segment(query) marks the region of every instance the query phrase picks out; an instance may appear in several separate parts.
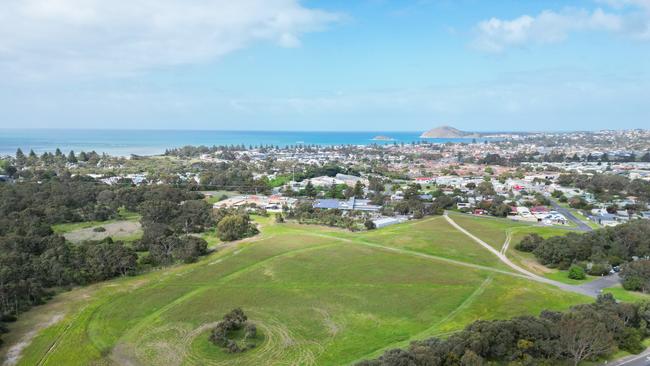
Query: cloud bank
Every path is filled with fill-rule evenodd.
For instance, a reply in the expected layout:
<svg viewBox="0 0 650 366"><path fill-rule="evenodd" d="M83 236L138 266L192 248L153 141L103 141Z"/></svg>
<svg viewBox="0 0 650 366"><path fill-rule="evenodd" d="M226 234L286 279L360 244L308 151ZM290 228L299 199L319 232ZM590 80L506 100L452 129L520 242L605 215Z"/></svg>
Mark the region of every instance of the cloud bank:
<svg viewBox="0 0 650 366"><path fill-rule="evenodd" d="M525 47L542 44L558 43L567 39L572 33L579 32L596 31L617 33L641 40L650 40L650 0L600 0L602 4L609 6L613 11L607 11L599 8L592 11L581 9L567 9L560 11L545 10L536 16L523 15L515 19L507 20L493 18L479 22L475 28L475 37L472 43L473 47L482 51L498 53L514 47Z"/></svg>
<svg viewBox="0 0 650 366"><path fill-rule="evenodd" d="M0 74L37 78L55 75L127 74L150 69L211 61L255 42L272 42L283 47L296 47L300 45L300 36L305 33L319 30L340 19L340 15L303 6L296 0L94 0L4 0L0 12Z"/></svg>

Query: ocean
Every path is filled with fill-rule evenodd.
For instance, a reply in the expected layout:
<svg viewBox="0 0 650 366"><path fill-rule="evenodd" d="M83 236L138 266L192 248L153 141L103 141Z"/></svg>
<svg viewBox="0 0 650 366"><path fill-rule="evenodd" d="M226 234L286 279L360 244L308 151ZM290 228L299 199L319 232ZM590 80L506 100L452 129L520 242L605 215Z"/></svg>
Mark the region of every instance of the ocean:
<svg viewBox="0 0 650 366"><path fill-rule="evenodd" d="M472 141L469 139L420 139L421 132L379 132L375 131L361 132L262 131L170 130L103 130L61 129L0 129L0 156L13 155L19 147L27 154L32 149L38 154L48 151L54 151L59 148L66 153L71 150L77 153L81 151L93 151L118 156L163 154L166 149L191 145L195 146L202 145L208 146L219 145L277 145L283 147L289 145L305 144L326 145L356 145L406 143L417 141L427 141L436 143ZM391 140L373 140L377 136L386 136Z"/></svg>

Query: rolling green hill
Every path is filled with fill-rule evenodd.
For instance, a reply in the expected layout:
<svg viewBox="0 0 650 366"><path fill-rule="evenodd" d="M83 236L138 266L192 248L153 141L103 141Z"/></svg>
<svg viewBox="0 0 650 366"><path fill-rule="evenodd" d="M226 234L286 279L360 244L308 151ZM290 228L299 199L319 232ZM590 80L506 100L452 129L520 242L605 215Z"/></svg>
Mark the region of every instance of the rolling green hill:
<svg viewBox="0 0 650 366"><path fill-rule="evenodd" d="M63 293L46 305L35 308L23 316L7 339L7 344L55 316L63 317L60 321L39 331L22 352L21 365L109 365L113 364L164 365L338 365L376 356L387 348L406 345L409 340L448 334L477 319L506 318L523 314L536 314L545 309L562 309L591 299L526 280L514 275L489 253L438 217L362 233L352 233L323 227L273 223L267 219L259 219L263 233L249 240L221 247L219 251L194 264L177 266L135 277L120 279ZM242 354L226 354L207 340L210 330L223 315L235 307L242 307L260 331L262 339L259 347Z"/></svg>

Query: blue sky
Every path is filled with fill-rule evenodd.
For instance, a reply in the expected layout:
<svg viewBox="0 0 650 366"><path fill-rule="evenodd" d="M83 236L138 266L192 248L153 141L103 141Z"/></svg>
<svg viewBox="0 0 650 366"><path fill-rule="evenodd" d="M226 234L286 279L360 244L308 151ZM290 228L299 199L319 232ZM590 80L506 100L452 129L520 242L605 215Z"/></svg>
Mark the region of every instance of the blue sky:
<svg viewBox="0 0 650 366"><path fill-rule="evenodd" d="M650 127L650 0L511 1L447 0L351 0L308 1L286 0L134 0L114 3L103 0L20 0L0 9L0 128L142 128L177 129L284 130L425 130L445 123L466 130L577 130L611 128Z"/></svg>

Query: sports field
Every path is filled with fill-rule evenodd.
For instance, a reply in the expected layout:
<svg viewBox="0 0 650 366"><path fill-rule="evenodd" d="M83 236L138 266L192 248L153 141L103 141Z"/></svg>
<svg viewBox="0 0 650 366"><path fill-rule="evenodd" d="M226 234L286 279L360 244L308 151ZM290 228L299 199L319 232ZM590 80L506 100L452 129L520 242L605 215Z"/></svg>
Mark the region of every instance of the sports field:
<svg viewBox="0 0 650 366"><path fill-rule="evenodd" d="M340 365L375 356L387 348L407 345L409 340L448 334L477 319L506 318L522 314L536 314L545 309L562 309L591 299L515 276L490 253L453 228L440 216L369 232L354 233L322 227L272 223L270 219L259 219L263 232L258 236L221 250L194 264L177 266L131 278L124 278L63 293L47 304L24 314L5 339L8 345L25 338L29 330L38 330L24 345L18 365L109 365L113 364L156 365ZM235 307L242 307L261 332L260 346L243 354L226 354L208 341L209 331L222 316Z"/></svg>

